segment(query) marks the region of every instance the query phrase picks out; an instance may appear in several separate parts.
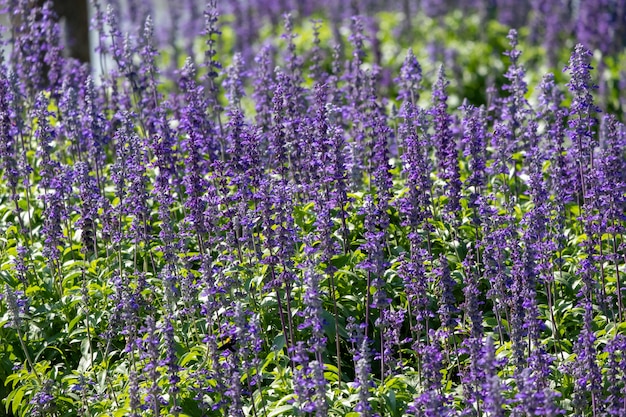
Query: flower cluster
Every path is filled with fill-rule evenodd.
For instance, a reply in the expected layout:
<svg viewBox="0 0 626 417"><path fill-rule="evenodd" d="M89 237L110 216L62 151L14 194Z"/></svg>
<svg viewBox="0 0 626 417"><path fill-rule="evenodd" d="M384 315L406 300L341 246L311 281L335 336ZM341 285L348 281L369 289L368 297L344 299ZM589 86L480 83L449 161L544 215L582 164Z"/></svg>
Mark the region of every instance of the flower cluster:
<svg viewBox="0 0 626 417"><path fill-rule="evenodd" d="M540 40L522 38L514 28L496 39L492 85L485 86L482 66L470 75L460 62L462 53L434 40L425 48L408 48L413 19L395 28L399 14L378 13L376 2L283 2L235 1L229 6L211 0L204 11L192 0L171 9L168 34L148 1L112 2L106 9L94 0L94 29L98 30L100 73L63 55L62 27L50 2L6 1L11 8L10 53L0 66L0 396L11 415L250 416L442 416L621 415L626 396L623 283L626 263L626 128L611 109L613 95L596 91L593 52L581 43L574 47L563 75L538 76L525 62L524 48ZM469 33L491 15L515 27L528 23L552 40L576 26L579 40L599 48L605 60L620 38L626 10L622 2L600 2L606 13L581 2L571 14L553 15L556 1L476 2L424 1L420 19L443 26L455 21L441 6L456 4L476 19L458 22ZM309 30L303 14L331 7L330 24L315 19ZM412 4L397 1L405 14L410 17ZM540 25L570 24L561 30ZM608 70L597 81L608 85Z"/></svg>

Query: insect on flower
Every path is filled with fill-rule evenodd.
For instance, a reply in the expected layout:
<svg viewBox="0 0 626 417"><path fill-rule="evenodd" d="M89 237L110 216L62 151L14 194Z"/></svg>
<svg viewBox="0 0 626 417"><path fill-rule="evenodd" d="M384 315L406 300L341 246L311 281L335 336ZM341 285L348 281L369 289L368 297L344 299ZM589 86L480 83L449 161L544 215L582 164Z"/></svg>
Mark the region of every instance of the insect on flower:
<svg viewBox="0 0 626 417"><path fill-rule="evenodd" d="M235 349L235 345L237 344L237 339L233 336L229 336L223 339L222 339L218 347L219 352L220 351L228 350L234 353Z"/></svg>

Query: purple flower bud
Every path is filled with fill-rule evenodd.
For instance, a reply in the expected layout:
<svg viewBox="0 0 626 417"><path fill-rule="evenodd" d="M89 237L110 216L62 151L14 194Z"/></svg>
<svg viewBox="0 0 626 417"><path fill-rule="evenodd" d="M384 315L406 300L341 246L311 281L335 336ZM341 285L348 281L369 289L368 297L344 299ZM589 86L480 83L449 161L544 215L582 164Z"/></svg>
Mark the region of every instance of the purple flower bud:
<svg viewBox="0 0 626 417"><path fill-rule="evenodd" d="M430 111L433 121L434 134L431 140L433 144L437 144L438 174L440 178L444 181L444 195L449 198L445 206L445 217L449 221L456 217L461 210L460 201L460 195L461 185L458 158L458 153L456 139L452 131L452 118L448 113L447 97L446 88L449 83L446 78L443 66L440 66L437 80L433 87L432 100L432 107Z"/></svg>

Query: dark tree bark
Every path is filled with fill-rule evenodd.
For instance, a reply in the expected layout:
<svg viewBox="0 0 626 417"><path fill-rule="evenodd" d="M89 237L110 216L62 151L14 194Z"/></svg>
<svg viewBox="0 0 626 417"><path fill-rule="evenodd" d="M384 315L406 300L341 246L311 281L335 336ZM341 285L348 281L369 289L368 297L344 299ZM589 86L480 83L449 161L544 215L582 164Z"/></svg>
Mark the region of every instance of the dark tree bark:
<svg viewBox="0 0 626 417"><path fill-rule="evenodd" d="M88 5L88 0L52 0L53 6L59 20L65 19L66 45L69 56L77 59L85 63L90 63L90 57L89 30ZM41 6L46 0L39 0Z"/></svg>

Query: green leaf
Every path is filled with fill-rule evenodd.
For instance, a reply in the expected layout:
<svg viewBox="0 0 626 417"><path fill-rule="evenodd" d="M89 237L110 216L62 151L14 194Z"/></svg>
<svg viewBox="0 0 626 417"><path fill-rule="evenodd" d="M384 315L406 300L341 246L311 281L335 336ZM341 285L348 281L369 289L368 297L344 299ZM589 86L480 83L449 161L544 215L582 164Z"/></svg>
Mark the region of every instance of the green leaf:
<svg viewBox="0 0 626 417"><path fill-rule="evenodd" d="M395 392L392 388L389 392L385 397L386 402L389 409L392 413L393 416L398 416L399 414L397 407L397 405Z"/></svg>
<svg viewBox="0 0 626 417"><path fill-rule="evenodd" d="M339 381L338 369L336 366L329 364L325 364L324 367L324 377L327 381L331 382L335 382Z"/></svg>
<svg viewBox="0 0 626 417"><path fill-rule="evenodd" d="M289 412L295 411L294 406L292 405L283 405L273 409L267 416L270 417L276 417L274 416L284 415L284 413Z"/></svg>
<svg viewBox="0 0 626 417"><path fill-rule="evenodd" d="M192 348L189 352L185 353L182 357L179 364L181 367L185 367L188 363L193 361L197 361L197 358L201 356L203 354L197 349Z"/></svg>
<svg viewBox="0 0 626 417"><path fill-rule="evenodd" d="M9 396L7 403L7 412L8 410L8 405L10 401L11 405L12 413L16 415L19 409L22 404L21 403L25 393L25 389L26 388L22 387L16 391L12 392Z"/></svg>
<svg viewBox="0 0 626 417"><path fill-rule="evenodd" d="M286 343L284 334L280 334L274 338L273 345L273 350L276 351L280 351L285 347Z"/></svg>
<svg viewBox="0 0 626 417"><path fill-rule="evenodd" d="M120 410L115 411L113 415L115 417L123 417L127 415L128 414L128 410L124 409L120 409Z"/></svg>

